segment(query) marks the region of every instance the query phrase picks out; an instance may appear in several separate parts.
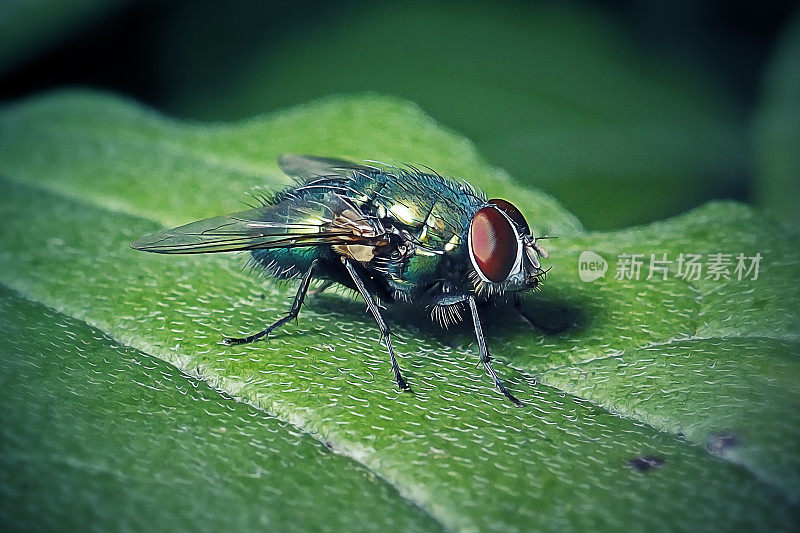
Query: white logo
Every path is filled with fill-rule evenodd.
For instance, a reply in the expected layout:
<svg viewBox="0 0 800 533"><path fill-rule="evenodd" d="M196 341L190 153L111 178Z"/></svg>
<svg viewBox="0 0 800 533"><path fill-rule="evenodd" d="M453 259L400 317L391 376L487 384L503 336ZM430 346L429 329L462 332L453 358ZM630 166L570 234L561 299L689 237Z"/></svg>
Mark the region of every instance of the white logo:
<svg viewBox="0 0 800 533"><path fill-rule="evenodd" d="M585 282L591 282L605 276L605 274L608 268L608 264L604 258L595 252L586 250L581 253L578 263L578 268L580 279Z"/></svg>

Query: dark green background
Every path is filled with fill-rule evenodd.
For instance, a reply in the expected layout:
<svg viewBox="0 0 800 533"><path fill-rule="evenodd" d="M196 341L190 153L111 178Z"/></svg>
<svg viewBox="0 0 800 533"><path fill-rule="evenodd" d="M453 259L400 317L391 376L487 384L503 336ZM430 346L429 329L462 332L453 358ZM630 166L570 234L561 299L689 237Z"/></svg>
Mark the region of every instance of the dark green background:
<svg viewBox="0 0 800 533"><path fill-rule="evenodd" d="M0 96L9 99L62 85L91 85L129 94L172 115L205 121L242 118L331 95L373 92L401 96L417 103L442 124L468 136L488 158L523 183L549 192L580 218L588 229L608 229L661 219L716 198L735 198L760 205L795 224L800 188L795 147L800 123L797 111L797 45L789 36L794 2L659 2L655 1L551 2L243 2L148 1L131 3L83 0L67 10L60 2L9 2L0 7Z"/></svg>

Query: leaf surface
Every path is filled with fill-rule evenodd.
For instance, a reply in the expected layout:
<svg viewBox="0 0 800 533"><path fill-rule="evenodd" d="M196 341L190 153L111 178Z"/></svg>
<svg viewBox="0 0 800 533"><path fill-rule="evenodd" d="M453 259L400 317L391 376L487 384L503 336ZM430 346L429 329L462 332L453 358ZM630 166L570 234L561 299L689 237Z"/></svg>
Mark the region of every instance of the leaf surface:
<svg viewBox="0 0 800 533"><path fill-rule="evenodd" d="M227 528L238 530L271 529L286 531L374 531L376 527L418 531L442 531L438 523L402 498L390 486L351 460L329 452L324 445L286 424L213 389L162 360L122 346L86 324L20 298L6 288L0 288L0 379L3 422L0 426L0 481L4 492L0 504L0 523L22 530L81 530L89 524L100 530L217 530Z"/></svg>

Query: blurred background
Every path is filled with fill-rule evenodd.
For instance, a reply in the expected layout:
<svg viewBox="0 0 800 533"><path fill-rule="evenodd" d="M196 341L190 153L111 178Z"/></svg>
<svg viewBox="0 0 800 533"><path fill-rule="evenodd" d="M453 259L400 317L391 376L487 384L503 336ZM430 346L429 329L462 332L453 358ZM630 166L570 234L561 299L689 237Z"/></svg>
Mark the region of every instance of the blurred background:
<svg viewBox="0 0 800 533"><path fill-rule="evenodd" d="M124 0L0 1L0 100L5 103L57 87L88 86L129 96L174 117L202 121L236 120L336 94L377 92L411 99L440 123L469 137L494 165L507 169L516 180L550 193L581 219L587 229L603 230L643 223L674 215L715 198L735 199L757 205L788 226L798 228L800 196L800 12L794 2L774 0L747 2L624 0L557 2L355 2L349 1L205 2L196 0L128 1Z"/></svg>

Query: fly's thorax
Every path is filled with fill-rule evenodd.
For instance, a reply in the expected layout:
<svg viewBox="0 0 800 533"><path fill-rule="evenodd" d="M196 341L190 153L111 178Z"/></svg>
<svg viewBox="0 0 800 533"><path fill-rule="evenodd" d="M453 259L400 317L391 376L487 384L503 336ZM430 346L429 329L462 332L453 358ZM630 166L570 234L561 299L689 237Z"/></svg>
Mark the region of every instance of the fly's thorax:
<svg viewBox="0 0 800 533"><path fill-rule="evenodd" d="M379 250L371 264L376 269L389 275L389 283L407 287L406 282L411 282L417 290L426 290L438 280L456 276L465 281L467 272L461 254L465 241L465 229L475 204L484 201L464 194L459 185L438 176L399 170L396 174L380 174L368 180L366 175L356 175L352 185L353 195L358 198L362 212L380 221L384 230L391 240L384 250ZM391 278L392 274L399 279L395 283Z"/></svg>

